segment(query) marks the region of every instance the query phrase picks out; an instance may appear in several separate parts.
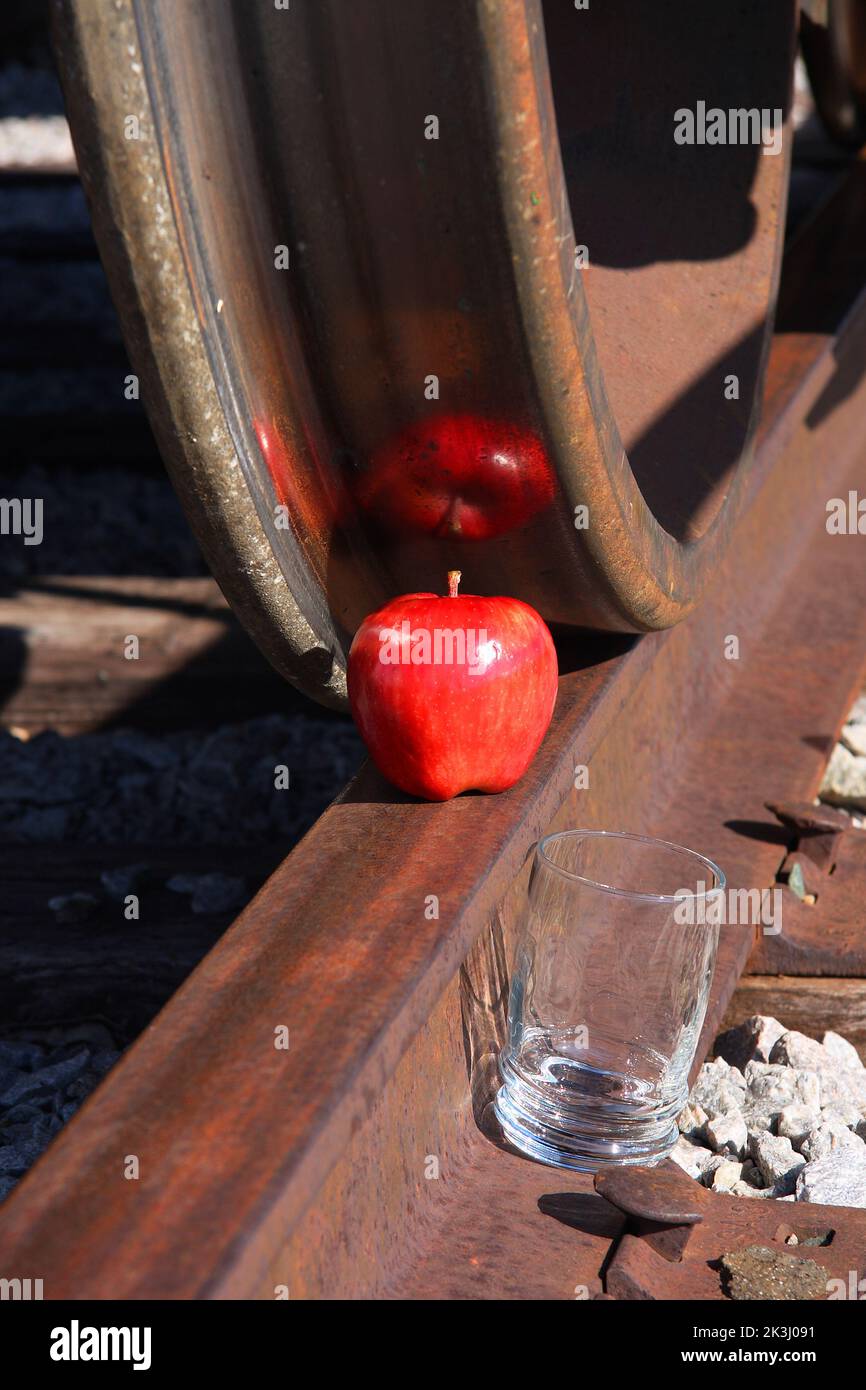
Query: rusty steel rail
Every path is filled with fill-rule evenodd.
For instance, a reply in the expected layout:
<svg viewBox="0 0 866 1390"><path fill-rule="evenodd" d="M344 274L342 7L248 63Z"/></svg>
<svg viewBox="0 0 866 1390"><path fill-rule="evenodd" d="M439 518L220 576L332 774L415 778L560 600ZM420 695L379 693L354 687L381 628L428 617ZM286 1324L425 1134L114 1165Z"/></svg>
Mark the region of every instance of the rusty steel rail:
<svg viewBox="0 0 866 1390"><path fill-rule="evenodd" d="M748 967L755 973L866 978L866 937L860 912L866 880L866 835L852 828L850 818L828 807L817 808L806 805L791 807L770 805L768 809L787 827L795 842L780 868L785 932L757 943ZM791 886L791 875L799 872L803 890L797 893Z"/></svg>
<svg viewBox="0 0 866 1390"><path fill-rule="evenodd" d="M295 1297L573 1298L576 1287L601 1294L606 1264L627 1217L593 1190L591 1178L540 1167L500 1148L490 1127L489 1104L504 1020L508 957L531 848L542 830L568 825L616 825L699 846L723 866L733 887L771 886L786 852L766 804L808 800L818 787L825 751L860 684L866 641L866 573L859 537L827 534L825 502L864 484L866 449L866 284L864 166L858 164L842 191L805 232L789 255L748 506L702 607L679 627L642 637L600 636L562 647L560 693L552 729L526 778L501 797L465 796L441 806L402 798L368 766L329 809L15 1191L0 1213L0 1268L44 1280L46 1298L272 1298L278 1285ZM707 1047L754 942L753 928L726 927L701 1047ZM575 767L589 767L589 789L575 789ZM123 1163L134 1153L141 1176L127 1181ZM739 659L724 659L729 636L739 636ZM289 1029L289 1050L273 1045L280 1028Z"/></svg>

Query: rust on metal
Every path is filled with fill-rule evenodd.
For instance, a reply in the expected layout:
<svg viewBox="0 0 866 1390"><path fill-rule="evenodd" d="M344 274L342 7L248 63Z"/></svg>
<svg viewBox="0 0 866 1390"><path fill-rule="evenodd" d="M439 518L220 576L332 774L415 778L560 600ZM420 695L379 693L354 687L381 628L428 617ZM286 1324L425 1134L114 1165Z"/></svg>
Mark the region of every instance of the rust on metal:
<svg viewBox="0 0 866 1390"><path fill-rule="evenodd" d="M650 1227L641 1232L627 1229L614 1249L605 1273L605 1291L617 1299L722 1299L728 1297L721 1257L759 1245L771 1250L780 1260L809 1258L826 1274L825 1297L835 1290L830 1280L840 1281L837 1296L849 1298L866 1271L866 1211L802 1203L784 1204L768 1198L739 1198L702 1190L702 1221L679 1227L679 1249L675 1256L653 1245L654 1233ZM676 1233L669 1228L663 1235L671 1236Z"/></svg>
<svg viewBox="0 0 866 1390"><path fill-rule="evenodd" d="M766 806L782 824L797 832L798 839L820 835L833 835L851 828L850 817L840 810L826 805L803 802L781 804L767 801Z"/></svg>
<svg viewBox="0 0 866 1390"><path fill-rule="evenodd" d="M799 874L804 882L807 877L812 884L817 869L823 874L832 873L841 836L852 828L850 818L834 808L806 803L782 804L767 802L766 806L780 823L792 832L794 843L791 852L782 865L779 877L786 882L790 882L791 876ZM791 888L801 899L804 895L798 892L796 885Z"/></svg>
<svg viewBox="0 0 866 1390"><path fill-rule="evenodd" d="M594 1182L595 1190L627 1215L662 1225L682 1224L691 1225L702 1221L705 1191L689 1177L675 1164L669 1160L655 1167L630 1166L597 1173Z"/></svg>
<svg viewBox="0 0 866 1390"><path fill-rule="evenodd" d="M866 974L866 934L862 915L863 885L866 880L866 831L852 828L805 835L798 843L798 853L787 856L782 869L789 875L789 885L782 888L781 932L760 937L748 966L752 973L817 976L862 977ZM801 860L806 898L790 888L790 870Z"/></svg>
<svg viewBox="0 0 866 1390"><path fill-rule="evenodd" d="M707 1191L686 1175L673 1161L669 1160L655 1168L638 1166L595 1176L595 1186L597 1192L629 1218L628 1230L644 1239L657 1254L667 1261L679 1261L690 1234L690 1228L703 1220Z"/></svg>

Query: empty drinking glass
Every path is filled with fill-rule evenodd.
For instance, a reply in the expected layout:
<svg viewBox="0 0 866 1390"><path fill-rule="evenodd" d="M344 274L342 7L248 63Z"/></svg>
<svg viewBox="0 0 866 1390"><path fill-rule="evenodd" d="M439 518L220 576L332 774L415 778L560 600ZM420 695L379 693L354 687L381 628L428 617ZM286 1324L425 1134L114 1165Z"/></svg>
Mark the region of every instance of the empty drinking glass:
<svg viewBox="0 0 866 1390"><path fill-rule="evenodd" d="M554 1165L591 1170L611 1165L659 1162L677 1140L676 1117L687 1099L688 1077L706 1010L717 945L724 874L707 857L672 844L632 834L579 830L548 835L537 847L511 981L507 1043L499 1058L502 1085L494 1105L507 1140L531 1156Z"/></svg>

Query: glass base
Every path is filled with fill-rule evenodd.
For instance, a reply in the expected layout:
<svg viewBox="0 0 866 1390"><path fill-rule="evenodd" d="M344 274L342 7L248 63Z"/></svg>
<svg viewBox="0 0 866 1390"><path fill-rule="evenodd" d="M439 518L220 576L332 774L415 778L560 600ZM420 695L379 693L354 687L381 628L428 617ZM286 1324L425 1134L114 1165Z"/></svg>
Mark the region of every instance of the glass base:
<svg viewBox="0 0 866 1390"><path fill-rule="evenodd" d="M503 1084L494 1101L494 1110L507 1140L518 1150L548 1165L584 1171L627 1165L655 1165L668 1157L678 1139L676 1118L688 1098L686 1091L668 1104L654 1103L647 1096L627 1098L622 1077L583 1066L570 1079L554 1085L537 1085L518 1072L506 1051L499 1059Z"/></svg>

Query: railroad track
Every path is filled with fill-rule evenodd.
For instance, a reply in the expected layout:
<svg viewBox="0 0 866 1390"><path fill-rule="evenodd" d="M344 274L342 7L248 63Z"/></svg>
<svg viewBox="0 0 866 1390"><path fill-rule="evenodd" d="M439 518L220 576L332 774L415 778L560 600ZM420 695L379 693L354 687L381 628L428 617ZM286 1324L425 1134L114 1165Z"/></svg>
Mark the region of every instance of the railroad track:
<svg viewBox="0 0 866 1390"><path fill-rule="evenodd" d="M634 399L610 349L631 295L636 344L652 333L653 309L678 282L669 264L617 278L615 256L577 309L557 302L550 337L537 299L555 286L535 278L525 228L506 214L515 190L550 198L584 113L550 106L536 7L478 8L460 46L493 95L482 111L472 104L460 58L441 92L500 174L478 188L495 243L511 250L519 270L482 269L461 184L429 175L455 230L448 284L477 283L490 338L508 345L494 363L451 320L425 319L488 384L502 367L501 392L525 375L548 439L566 517L582 498L605 519L626 499L612 541L568 536L556 522L552 588L532 570L533 530L476 548L482 591L504 561L559 629L561 684L553 726L529 774L508 793L429 806L399 795L366 765L277 869L11 1196L0 1213L0 1266L37 1279L50 1269L50 1298L341 1298L493 1298L722 1297L706 1263L744 1237L780 1242L782 1211L795 1228L830 1222L846 1233L830 1260L865 1265L865 1217L851 1210L735 1203L708 1194L700 1225L675 1177L604 1183L534 1165L501 1146L489 1115L516 915L534 842L548 828L613 825L701 846L739 887L773 886L798 838L765 808L812 800L840 725L866 674L866 580L860 536L828 533L826 502L866 487L866 179L855 159L781 252L787 162L759 161L754 233L719 266L706 247L686 294L674 292L681 356L660 371L658 391L682 398L684 365L699 338L698 378L720 371L732 352L747 384L734 436L717 437L700 390L679 416L670 398ZM325 702L338 702L352 607L401 582L409 556L348 523L355 551L335 539L329 472L312 474L303 535L271 536L257 393L279 423L291 485L305 474L300 422L318 421L311 452L331 460L337 435L369 449L374 413L361 369L334 356L287 399L278 363L297 362L300 310L290 295L266 330L261 372L244 371L271 292L249 282L194 306L188 286L229 286L243 216L268 217L255 163L245 170L210 146L178 185L164 182L196 119L211 143L227 136L212 101L246 129L256 110L230 66L254 43L261 58L272 17L231 38L232 8L221 5L189 106L174 109L202 42L194 5L116 6L110 25L93 4L58 6L71 108L101 244L159 438L192 521L230 600L283 673ZM776 954L748 928L725 928L698 1063L718 1031L773 991L828 1027L863 1016L866 946L855 895L843 872L831 893L843 945L828 954L803 906ZM407 354L420 333L397 314L398 302L427 304L397 256L391 271L373 184L342 127L341 168L359 179L367 242L380 259L366 283L351 257L337 276L340 239L302 268L297 294L306 305L335 276L316 329L319 345L386 323ZM336 30L327 4L294 35L310 68L324 49L334 53L344 90L376 126L379 97L344 57L390 32L384 10L370 5L371 29ZM766 6L752 80L787 112L794 6ZM169 281L155 285L143 168L213 262L183 262L183 236L166 251ZM545 136L529 176L510 161L501 105L509 96ZM111 124L122 103L141 111L161 138L135 163ZM668 480L652 477L649 420L672 410L678 427ZM412 6L397 27L419 62L429 33L426 5ZM309 195L313 171L300 154L304 126L276 169ZM228 443L247 448L231 507L217 507ZM732 166L716 191L703 187L692 214L730 199L745 171ZM550 8L544 15L553 67L574 56ZM207 452L198 414L217 402L226 431ZM344 414L337 432L318 412L339 386ZM106 63L119 43L132 44L140 72ZM560 372L579 384L582 406L555 397ZM442 565L448 545L417 546L418 565ZM173 294L177 339L155 338ZM592 437L576 454L566 447L578 419ZM328 199L306 211L321 241ZM733 317L713 318L713 297L738 302ZM656 1228L677 1227L677 1262ZM127 1155L139 1158L139 1180L122 1177ZM312 116L301 94L283 117ZM617 36L601 27L593 40L604 53ZM207 89L217 61L228 58L228 75ZM396 241L412 241L418 227L400 222ZM681 483L680 514L663 493ZM215 237L217 211L232 229ZM28 718L25 689L14 718ZM556 217L537 236L560 234ZM272 92L270 67L256 90Z"/></svg>

